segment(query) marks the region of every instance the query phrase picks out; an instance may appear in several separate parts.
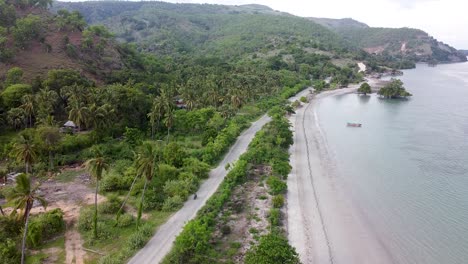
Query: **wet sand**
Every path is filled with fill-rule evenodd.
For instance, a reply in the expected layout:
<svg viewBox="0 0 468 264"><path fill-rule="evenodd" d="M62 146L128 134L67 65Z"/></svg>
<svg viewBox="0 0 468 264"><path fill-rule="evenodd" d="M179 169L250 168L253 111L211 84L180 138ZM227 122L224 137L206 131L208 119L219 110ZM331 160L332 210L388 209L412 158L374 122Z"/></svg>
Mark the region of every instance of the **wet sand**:
<svg viewBox="0 0 468 264"><path fill-rule="evenodd" d="M330 91L321 93L297 110L295 115L291 116L290 120L294 131L294 145L290 148L292 170L288 180L288 237L292 246L296 248L303 263L311 263L320 264L324 263L357 264L378 264L394 263L391 256L366 222L365 218L360 213L359 205L354 204L348 197L342 178L347 175L338 175L335 168L333 159L329 152L323 132L320 127L316 110L321 98L355 92L359 85L353 85L349 88ZM371 79L368 84L376 86L379 80Z"/></svg>

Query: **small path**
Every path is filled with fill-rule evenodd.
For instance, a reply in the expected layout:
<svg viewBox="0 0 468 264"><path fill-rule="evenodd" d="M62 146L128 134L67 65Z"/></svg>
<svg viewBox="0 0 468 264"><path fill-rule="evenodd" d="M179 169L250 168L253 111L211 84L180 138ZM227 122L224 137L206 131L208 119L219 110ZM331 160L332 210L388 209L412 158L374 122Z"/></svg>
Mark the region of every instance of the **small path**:
<svg viewBox="0 0 468 264"><path fill-rule="evenodd" d="M82 244L83 246L83 241L81 237L81 236L77 230L72 228L73 229L68 229L65 234L65 241L66 259L65 263L68 264L84 264L85 251L83 249Z"/></svg>

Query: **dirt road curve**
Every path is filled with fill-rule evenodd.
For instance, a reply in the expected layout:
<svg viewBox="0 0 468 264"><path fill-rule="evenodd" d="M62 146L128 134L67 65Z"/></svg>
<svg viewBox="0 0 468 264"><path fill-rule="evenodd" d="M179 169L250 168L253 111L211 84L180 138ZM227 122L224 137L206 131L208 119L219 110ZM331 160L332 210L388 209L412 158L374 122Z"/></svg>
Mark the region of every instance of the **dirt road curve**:
<svg viewBox="0 0 468 264"><path fill-rule="evenodd" d="M336 175L334 168L319 126L315 112L315 106L319 101L321 97L352 92L357 88L355 87L322 93L308 104L297 110L295 115L290 118L294 132L294 144L291 148L291 164L293 168L288 178L288 237L291 243L297 250L303 263L326 264L384 264L393 262L388 253L367 225L356 206L350 201L343 191L345 187L341 186L340 178L346 175Z"/></svg>

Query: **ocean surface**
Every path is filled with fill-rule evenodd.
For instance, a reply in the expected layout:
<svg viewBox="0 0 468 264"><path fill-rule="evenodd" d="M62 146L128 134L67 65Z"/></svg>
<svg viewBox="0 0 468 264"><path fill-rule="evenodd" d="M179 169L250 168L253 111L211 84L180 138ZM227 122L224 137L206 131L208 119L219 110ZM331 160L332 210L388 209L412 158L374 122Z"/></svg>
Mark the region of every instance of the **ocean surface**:
<svg viewBox="0 0 468 264"><path fill-rule="evenodd" d="M347 194L356 206L374 234L393 257L396 263L441 264L468 264L468 63L440 65L431 67L420 64L413 70L407 70L400 78L408 91L414 95L410 100L388 100L380 99L375 95L365 97L352 94L324 98L318 105L317 112L321 129L324 133L326 141L337 171L336 176L344 184ZM345 127L347 122L358 122L363 124L362 128Z"/></svg>

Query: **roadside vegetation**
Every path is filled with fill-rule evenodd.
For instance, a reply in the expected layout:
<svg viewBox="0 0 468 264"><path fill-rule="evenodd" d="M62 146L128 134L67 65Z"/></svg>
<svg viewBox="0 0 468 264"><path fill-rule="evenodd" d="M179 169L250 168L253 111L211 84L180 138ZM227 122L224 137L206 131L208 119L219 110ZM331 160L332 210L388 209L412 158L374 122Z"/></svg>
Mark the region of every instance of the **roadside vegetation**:
<svg viewBox="0 0 468 264"><path fill-rule="evenodd" d="M229 262L252 263L299 263L298 255L288 243L283 228L284 211L282 209L284 205L284 194L287 188L285 181L290 170L288 149L292 142L292 134L289 122L285 117L285 105L273 107L270 113L273 120L257 133L248 150L234 165L217 191L208 201L206 205L199 211L197 217L189 222L176 240L172 251L162 263L204 263L208 262L221 263Z"/></svg>
<svg viewBox="0 0 468 264"><path fill-rule="evenodd" d="M294 111L284 100L312 84L311 79L323 89L336 88L362 79L353 63L341 67L332 64L333 56L340 54L352 55L340 44L332 45L335 35L328 32L323 40L318 34L316 42L300 41L305 46L298 50L293 41L281 41L282 52L269 56L253 53L262 40L256 38L248 51L236 50L240 56L210 55L175 51L163 55L140 52L142 46L116 44L113 34L102 26L88 26L78 12L62 10L53 15L44 9L51 3L0 0L1 11L10 10L0 17L0 60L5 63L0 64L0 131L0 228L5 231L0 235L0 263L39 262L60 263L72 261L91 263L123 263L145 244L159 226L178 210L208 176L210 169L219 161L243 130L268 110L273 119L253 141L248 152L230 170L227 180L201 213L206 218L193 220L185 229L195 228L192 235L200 236L200 247L186 249L193 241L179 238L171 258L200 261L204 253L217 257L236 256L251 263L264 259L277 259L287 263L296 263L297 255L287 244L282 226L285 180L289 170L287 149L291 143L291 133L284 115ZM230 195L234 198L251 188L260 191L248 201L239 201L244 216L262 225L245 229L243 233L252 243L242 248L222 242L234 227L229 217L233 215L226 200ZM45 55L58 50L60 54L57 64L34 68L20 66L25 56L38 62ZM304 47L331 53L313 53L305 51ZM217 43L219 51L229 43ZM219 197L219 192L225 191L227 196ZM214 225L224 219L223 225ZM265 214L255 213L263 209Z"/></svg>

